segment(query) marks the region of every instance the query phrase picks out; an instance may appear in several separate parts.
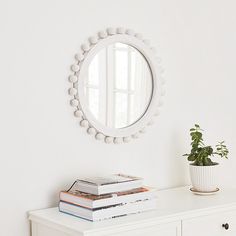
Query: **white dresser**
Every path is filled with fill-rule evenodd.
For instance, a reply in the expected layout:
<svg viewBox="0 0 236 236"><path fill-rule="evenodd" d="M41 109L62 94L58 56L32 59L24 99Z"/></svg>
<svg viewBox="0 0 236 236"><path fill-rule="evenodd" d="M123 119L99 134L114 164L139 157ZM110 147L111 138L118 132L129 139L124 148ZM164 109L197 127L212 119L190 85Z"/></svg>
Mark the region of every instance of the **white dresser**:
<svg viewBox="0 0 236 236"><path fill-rule="evenodd" d="M31 226L32 236L109 236L162 236L236 236L236 189L225 189L215 195L209 196L198 196L194 195L190 192L188 187L182 187L158 192L158 206L157 210L144 213L121 217L94 223L58 212L58 208L51 208L29 212L29 218L31 222Z"/></svg>

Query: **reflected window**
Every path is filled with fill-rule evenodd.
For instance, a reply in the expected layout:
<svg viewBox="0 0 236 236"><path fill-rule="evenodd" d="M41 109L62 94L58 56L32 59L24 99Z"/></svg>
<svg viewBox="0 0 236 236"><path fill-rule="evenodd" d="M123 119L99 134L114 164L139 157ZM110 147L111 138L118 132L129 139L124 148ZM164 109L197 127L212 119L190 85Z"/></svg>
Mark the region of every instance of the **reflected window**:
<svg viewBox="0 0 236 236"><path fill-rule="evenodd" d="M134 123L139 119L140 119L145 112L150 102L152 91L152 77L148 63L142 54L138 50L131 46L121 43L114 43L99 51L90 63L85 85L85 92L88 106L91 112L97 120L98 120L105 126L113 128L121 128L126 127Z"/></svg>

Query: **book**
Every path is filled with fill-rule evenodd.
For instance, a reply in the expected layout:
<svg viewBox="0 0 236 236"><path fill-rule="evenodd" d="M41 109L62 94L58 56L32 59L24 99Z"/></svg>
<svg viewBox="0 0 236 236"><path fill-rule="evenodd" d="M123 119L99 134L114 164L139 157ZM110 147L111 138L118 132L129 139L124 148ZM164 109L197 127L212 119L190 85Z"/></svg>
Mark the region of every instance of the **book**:
<svg viewBox="0 0 236 236"><path fill-rule="evenodd" d="M108 206L114 205L134 202L140 200L152 199L156 197L156 193L157 193L156 189L148 187L143 187L131 190L120 192L119 192L112 194L94 195L89 193L85 193L80 191L75 187L72 188L72 189L68 191L64 191L60 192L60 200L66 202L81 206L86 208L90 208L90 209Z"/></svg>
<svg viewBox="0 0 236 236"><path fill-rule="evenodd" d="M133 203L121 204L111 206L92 209L90 209L82 207L69 203L61 201L60 200L59 206L59 210L64 213L65 213L85 219L92 221L97 221L114 218L117 217L126 215L133 214L155 209L157 204L155 197L154 199L152 199L141 201L137 201Z"/></svg>
<svg viewBox="0 0 236 236"><path fill-rule="evenodd" d="M75 184L78 189L82 192L88 193L96 195L107 194L111 193L124 191L138 188L142 187L142 179L138 177L130 176L121 174L117 174L115 175L110 175L110 176L90 178L78 179Z"/></svg>

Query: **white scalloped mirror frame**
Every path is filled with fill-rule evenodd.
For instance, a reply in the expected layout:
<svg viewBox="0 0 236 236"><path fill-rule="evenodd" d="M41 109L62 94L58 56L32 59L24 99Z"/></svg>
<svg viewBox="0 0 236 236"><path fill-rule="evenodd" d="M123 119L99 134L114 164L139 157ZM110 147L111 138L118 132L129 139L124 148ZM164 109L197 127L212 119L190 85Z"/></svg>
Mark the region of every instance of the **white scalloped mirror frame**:
<svg viewBox="0 0 236 236"><path fill-rule="evenodd" d="M119 27L120 28L108 28L103 31L99 31L97 35L89 37L88 41L81 45L81 49L75 56L75 62L71 67L72 74L69 77L69 81L71 85L68 91L71 97L70 104L74 109L74 116L80 121L80 126L86 129L88 134L93 136L98 140L102 140L106 143L113 143L117 144L122 143L127 143L134 139L138 138L141 134L145 133L147 127L153 124L155 119L160 113L160 108L163 104L162 98L165 93L164 88L165 81L163 75L164 69L160 66L161 60L156 54L156 50L150 46L149 40L143 38L141 34L136 33L132 30ZM117 42L126 44L135 48L144 56L148 63L152 74L152 83L153 87L152 96L148 108L140 119L132 125L118 129L106 127L96 120L94 116L91 113L86 103L83 90L84 81L84 77L87 72L89 64L96 53L107 45Z"/></svg>

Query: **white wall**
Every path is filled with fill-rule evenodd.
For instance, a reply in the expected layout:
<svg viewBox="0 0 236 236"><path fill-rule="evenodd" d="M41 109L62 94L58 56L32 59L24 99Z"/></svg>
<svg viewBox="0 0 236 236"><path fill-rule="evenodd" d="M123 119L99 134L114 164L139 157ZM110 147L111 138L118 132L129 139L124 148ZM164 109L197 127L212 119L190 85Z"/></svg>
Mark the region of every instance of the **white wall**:
<svg viewBox="0 0 236 236"><path fill-rule="evenodd" d="M187 162L180 156L190 149L188 130L196 121L206 130L205 140L211 144L225 138L230 149L230 160L222 163L222 185L235 185L236 145L235 130L236 111L235 107L236 67L236 29L235 1L205 0L194 1L184 0L115 0L83 0L51 1L9 0L0 2L0 142L0 234L6 236L27 236L29 232L26 211L57 205L59 190L67 188L72 181L80 176L104 173L120 172L143 176L147 184L154 185L161 189L189 183ZM90 35L109 26L122 26L132 28L150 38L161 54L166 71L167 84L165 102L162 113L158 121L147 134L140 139L127 145L105 145L86 135L73 118L71 108L68 104L69 98L67 94L69 66L73 61L73 56L83 41Z"/></svg>

